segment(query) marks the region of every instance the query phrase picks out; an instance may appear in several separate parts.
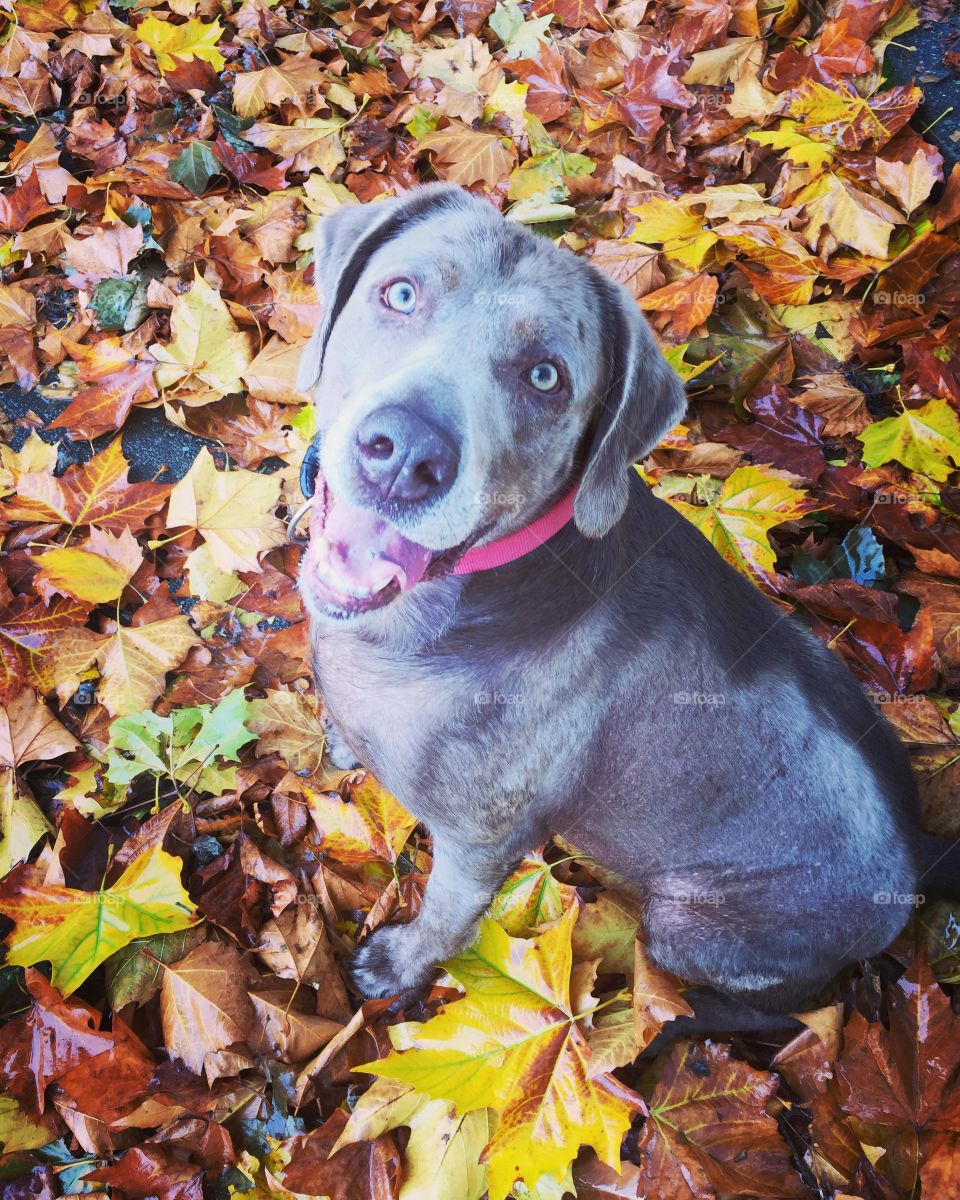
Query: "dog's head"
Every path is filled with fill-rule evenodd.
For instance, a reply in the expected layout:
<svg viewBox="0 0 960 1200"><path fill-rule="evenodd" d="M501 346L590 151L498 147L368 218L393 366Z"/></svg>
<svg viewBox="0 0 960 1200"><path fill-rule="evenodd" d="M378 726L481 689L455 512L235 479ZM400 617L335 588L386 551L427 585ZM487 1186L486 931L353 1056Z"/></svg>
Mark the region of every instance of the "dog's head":
<svg viewBox="0 0 960 1200"><path fill-rule="evenodd" d="M630 293L582 260L500 216L491 205L449 185L431 185L389 202L345 207L319 224L314 271L325 314L300 364L299 387L315 396L319 433L303 467L304 490L315 491L308 548L301 579L308 607L315 616L350 617L378 609L420 581L445 573L470 546L498 538L531 522L579 478L573 519L585 536L600 537L623 515L628 493L628 466L648 452L681 416L685 405L682 383L664 360Z"/></svg>

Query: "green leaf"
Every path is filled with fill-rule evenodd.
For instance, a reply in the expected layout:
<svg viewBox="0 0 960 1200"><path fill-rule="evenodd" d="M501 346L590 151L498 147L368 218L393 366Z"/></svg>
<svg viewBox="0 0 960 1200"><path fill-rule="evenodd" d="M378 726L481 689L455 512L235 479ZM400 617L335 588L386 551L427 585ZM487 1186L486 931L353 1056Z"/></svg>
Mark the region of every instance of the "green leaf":
<svg viewBox="0 0 960 1200"><path fill-rule="evenodd" d="M490 26L503 43L509 59L535 58L543 44L547 41L545 33L553 18L553 14L526 21L518 4L511 0L506 0L497 5L489 19Z"/></svg>
<svg viewBox="0 0 960 1200"><path fill-rule="evenodd" d="M0 911L15 923L7 946L7 961L12 965L31 966L43 961L51 962L51 983L65 995L72 993L108 957L137 938L187 928L200 920L180 880L182 861L156 846L135 859L111 888L87 892L65 887L35 885L15 871L0 886Z"/></svg>
<svg viewBox="0 0 960 1200"><path fill-rule="evenodd" d="M101 329L110 331L123 329L138 286L137 280L124 278L109 278L101 281L95 287L91 303Z"/></svg>
<svg viewBox="0 0 960 1200"><path fill-rule="evenodd" d="M257 736L244 725L252 710L241 689L235 689L214 708L208 705L176 709L166 718L149 711L116 719L110 726L106 777L110 783L126 785L143 773L165 776L194 790L217 795L232 789L235 774L221 764L238 760L239 750Z"/></svg>
<svg viewBox="0 0 960 1200"><path fill-rule="evenodd" d="M201 196L206 189L211 178L223 172L223 166L212 150L210 143L195 140L170 164L170 177L186 187L196 196Z"/></svg>
<svg viewBox="0 0 960 1200"><path fill-rule="evenodd" d="M869 425L858 437L863 446L862 460L866 466L878 466L895 459L907 467L940 482L945 481L954 469L949 460L960 466L960 419L945 399L933 399L920 408L906 410L901 414Z"/></svg>
<svg viewBox="0 0 960 1200"><path fill-rule="evenodd" d="M439 121L439 114L433 114L422 106L418 106L413 117L406 125L407 131L415 138L419 140L437 129Z"/></svg>
<svg viewBox="0 0 960 1200"><path fill-rule="evenodd" d="M114 953L105 963L106 992L112 1010L117 1011L132 1002L142 1004L152 998L160 988L164 964L173 963L187 956L205 937L204 928L193 927L177 932L138 939Z"/></svg>
<svg viewBox="0 0 960 1200"><path fill-rule="evenodd" d="M234 149L241 153L253 152L259 149L256 145L242 138L240 134L251 127L255 121L253 117L242 118L237 115L227 106L213 102L210 107L217 120L220 131L225 141Z"/></svg>

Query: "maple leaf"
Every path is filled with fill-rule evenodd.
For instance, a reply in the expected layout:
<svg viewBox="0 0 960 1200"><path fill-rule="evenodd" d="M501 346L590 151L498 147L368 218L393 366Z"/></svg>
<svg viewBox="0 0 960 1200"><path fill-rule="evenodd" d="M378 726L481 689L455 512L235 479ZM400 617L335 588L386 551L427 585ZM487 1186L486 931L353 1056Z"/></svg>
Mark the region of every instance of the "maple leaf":
<svg viewBox="0 0 960 1200"><path fill-rule="evenodd" d="M791 99L790 112L802 130L828 144L846 149L858 149L868 141L880 146L890 139L909 119L923 96L917 87L898 87L864 98L851 86L839 84L835 87L829 87L815 80L805 79L800 82Z"/></svg>
<svg viewBox="0 0 960 1200"><path fill-rule="evenodd" d="M23 231L35 218L53 211L42 190L36 167L32 165L29 174L11 193L0 196L0 229L16 232Z"/></svg>
<svg viewBox="0 0 960 1200"><path fill-rule="evenodd" d="M905 213L911 214L928 198L933 187L942 176L942 171L935 166L921 147L917 147L911 159L905 162L878 157L876 161L877 179L885 189L899 201Z"/></svg>
<svg viewBox="0 0 960 1200"><path fill-rule="evenodd" d="M480 182L491 188L513 167L516 153L512 143L495 132L475 131L458 121L452 119L446 128L430 133L420 141L419 147L435 152L437 164L444 168L444 177L450 182L467 186Z"/></svg>
<svg viewBox="0 0 960 1200"><path fill-rule="evenodd" d="M681 1042L673 1049L648 1104L648 1117L640 1137L642 1189L666 1197L711 1197L718 1193L787 1200L809 1194L791 1165L789 1151L779 1135L776 1120L767 1110L778 1084L776 1076L761 1072L730 1057L729 1047L707 1043Z"/></svg>
<svg viewBox="0 0 960 1200"><path fill-rule="evenodd" d="M157 390L153 375L156 364L152 358L133 355L125 349L118 337L106 337L92 344L81 345L62 337L61 342L78 364L81 381L91 386L83 388L74 396L65 410L49 424L49 428L64 428L90 439L122 426L133 405L149 404L157 398Z"/></svg>
<svg viewBox="0 0 960 1200"><path fill-rule="evenodd" d="M240 749L256 736L244 723L252 709L241 688L228 694L216 705L177 708L166 717L148 711L115 720L110 724L106 777L112 784L127 785L140 775L148 772L183 784L188 790L219 795L236 787L236 771L223 763L238 761Z"/></svg>
<svg viewBox="0 0 960 1200"><path fill-rule="evenodd" d="M901 414L870 424L857 436L863 447L863 463L868 466L876 466L895 459L909 468L939 481L946 480L954 468L948 460L960 466L960 419L945 400L935 399L916 409L905 409Z"/></svg>
<svg viewBox="0 0 960 1200"><path fill-rule="evenodd" d="M89 536L84 543L74 547L58 547L36 557L40 568L35 581L36 588L48 598L55 591L88 603L101 603L117 599L144 560L141 549L129 528L114 536L102 528L92 527Z"/></svg>
<svg viewBox="0 0 960 1200"><path fill-rule="evenodd" d="M226 60L216 47L224 31L217 18L208 24L198 19L190 19L180 26L151 15L139 24L136 30L137 39L147 44L153 52L161 72L165 74L176 71L180 61L203 60L219 72L224 66Z"/></svg>
<svg viewBox="0 0 960 1200"><path fill-rule="evenodd" d="M777 130L755 130L745 134L749 140L785 151L784 157L791 163L807 167L815 174L819 174L836 156L836 149L828 143L816 140L801 132L797 123L789 120L780 120Z"/></svg>
<svg viewBox="0 0 960 1200"><path fill-rule="evenodd" d="M123 454L121 440L117 438L83 465L68 468L59 479L49 471L28 472L18 480L15 498L4 502L7 517L13 520L74 525L95 525L115 533L143 528L147 518L158 511L170 492L170 486L147 482L131 483L127 479L129 465Z"/></svg>
<svg viewBox="0 0 960 1200"><path fill-rule="evenodd" d="M101 1014L83 1000L65 999L38 970L26 968L23 981L30 1000L28 1010L0 1029L0 1062L9 1091L36 1117L43 1113L45 1089L85 1060L109 1050L113 1043L112 1035L100 1030Z"/></svg>
<svg viewBox="0 0 960 1200"><path fill-rule="evenodd" d="M172 339L165 345L155 344L150 347L150 352L158 364L155 371L156 384L163 390L174 388L178 399L187 404L201 404L241 390L241 376L252 360L253 336L238 329L219 292L212 288L197 271L189 290L175 301L170 320Z"/></svg>
<svg viewBox="0 0 960 1200"><path fill-rule="evenodd" d="M489 26L503 42L508 59L522 59L535 57L542 45L547 42L546 32L553 18L552 13L526 20L520 6L511 0L504 2L498 2L489 18Z"/></svg>
<svg viewBox="0 0 960 1200"><path fill-rule="evenodd" d="M79 748L79 744L30 689L24 689L8 704L0 705L0 766L15 767L29 761L40 761L61 756Z"/></svg>
<svg viewBox="0 0 960 1200"><path fill-rule="evenodd" d="M237 76L233 88L233 110L242 118L256 117L268 106L278 106L286 102L293 103L304 116L310 116L319 105L324 74L323 66L308 55L298 55L286 59L280 66L270 66L262 70L246 72Z"/></svg>
<svg viewBox="0 0 960 1200"><path fill-rule="evenodd" d="M285 1160L290 1163L283 1171L283 1186L296 1194L308 1193L329 1200L357 1200L358 1181L363 1180L364 1200L393 1200L397 1195L400 1172L400 1159L394 1139L386 1132L373 1141L346 1145L334 1156L332 1150L347 1122L347 1113L338 1108L323 1125L307 1134L289 1139L281 1147Z"/></svg>
<svg viewBox="0 0 960 1200"><path fill-rule="evenodd" d="M253 974L234 945L215 941L207 941L198 946L180 961L164 965L161 989L161 1011L165 1045L170 1053L180 1058L196 1075L206 1072L209 1082L218 1076L217 1054L248 1036L253 1020L253 1007L245 989Z"/></svg>
<svg viewBox="0 0 960 1200"><path fill-rule="evenodd" d="M542 1175L564 1172L584 1144L592 1146L604 1162L617 1167L620 1142L639 1100L609 1074L591 1069L589 1050L570 1003L571 933L577 913L572 909L550 929L532 940L513 939L491 919L483 922L476 944L445 967L466 989L466 997L443 1007L438 1015L424 1025L412 1023L390 1036L408 1048L357 1069L411 1085L423 1094L452 1102L460 1115L479 1108L493 1108L500 1114L497 1128L486 1151L490 1200L504 1200L518 1178L532 1188Z"/></svg>
<svg viewBox="0 0 960 1200"><path fill-rule="evenodd" d="M480 1158L494 1131L494 1115L487 1109L476 1109L459 1116L447 1101L430 1099L406 1085L386 1079L377 1079L358 1101L331 1152L335 1154L346 1146L370 1141L401 1126L409 1128L410 1134L404 1155L404 1179L398 1200L480 1200L487 1187L487 1171Z"/></svg>
<svg viewBox="0 0 960 1200"><path fill-rule="evenodd" d="M381 861L395 863L406 841L417 822L368 772L361 782L351 787L349 804L337 795L303 790L309 813L320 837L320 849L343 864Z"/></svg>
<svg viewBox="0 0 960 1200"><path fill-rule="evenodd" d="M100 700L111 715L122 716L149 708L163 689L165 673L181 663L189 650L198 640L185 616L177 616L132 626L114 626L113 632L101 640L94 652L103 680L99 694Z"/></svg>
<svg viewBox="0 0 960 1200"><path fill-rule="evenodd" d="M106 278L123 277L127 275L131 260L143 249L144 236L142 227L119 221L94 230L90 235L82 239L68 236L64 238L64 254L71 281L80 286L88 286Z"/></svg>
<svg viewBox="0 0 960 1200"><path fill-rule="evenodd" d="M292 771L302 774L312 775L320 770L326 738L324 729L315 704L299 692L292 691L268 690L266 698L251 702L248 727L258 738L257 755L278 752Z"/></svg>
<svg viewBox="0 0 960 1200"><path fill-rule="evenodd" d="M188 572L209 572L211 565L219 572L260 571L259 554L286 542L285 528L273 512L279 499L281 483L279 476L260 474L244 470L218 471L211 453L205 447L200 450L189 472L175 486L170 498L167 521L170 527L195 529L203 535L204 545L190 552L186 561Z"/></svg>
<svg viewBox="0 0 960 1200"><path fill-rule="evenodd" d="M8 940L7 960L11 965L30 966L43 960L51 963L51 983L68 996L112 953L139 937L160 932L173 932L194 924L198 921L192 902L180 883L181 860L156 847L143 853L131 863L112 887L91 893L66 887L36 885L21 867L0 883L0 911L15 923Z"/></svg>
<svg viewBox="0 0 960 1200"><path fill-rule="evenodd" d="M704 228L703 218L663 197L656 196L643 204L629 208L639 219L629 237L629 241L647 244L660 243L665 256L696 270L700 269L709 250L718 240L717 234Z"/></svg>
<svg viewBox="0 0 960 1200"><path fill-rule="evenodd" d="M703 84L713 86L718 86L737 81L745 66L751 59L760 42L757 38L745 37L732 39L724 46L695 53L692 57L691 65L680 78L684 84Z"/></svg>
<svg viewBox="0 0 960 1200"><path fill-rule="evenodd" d="M897 224L905 220L899 212L883 201L832 174L828 174L815 180L797 195L796 201L805 205L808 220L804 232L810 246L828 258L838 244L845 244L869 256L883 259L888 256L890 238Z"/></svg>
<svg viewBox="0 0 960 1200"><path fill-rule="evenodd" d="M24 860L38 840L49 831L49 824L27 789L19 783L14 769L29 761L46 761L69 753L80 747L75 739L56 719L46 706L40 703L31 689L24 689L7 704L0 704L0 872L5 873L16 863Z"/></svg>
<svg viewBox="0 0 960 1200"><path fill-rule="evenodd" d="M576 902L576 888L559 881L554 877L551 864L546 861L541 853L537 852L526 857L502 886L493 901L490 914L511 936L520 937L530 936L542 926L558 919Z"/></svg>
<svg viewBox="0 0 960 1200"><path fill-rule="evenodd" d="M715 275L703 273L679 279L641 298L638 303L642 311L667 313L675 338L680 339L688 337L692 331L702 325L713 310L718 288L718 281Z"/></svg>
<svg viewBox="0 0 960 1200"><path fill-rule="evenodd" d="M837 1065L843 1110L855 1119L855 1128L870 1144L884 1147L881 1171L890 1176L902 1195L914 1192L919 1182L924 1195L951 1195L960 1179L960 1124L957 1120L960 1031L948 997L937 984L924 957L917 956L906 973L889 989L889 1029L855 1013L844 1029L844 1049Z"/></svg>
<svg viewBox="0 0 960 1200"><path fill-rule="evenodd" d="M801 516L813 506L804 490L795 488L778 477L766 474L758 468L750 466L738 468L724 482L719 494L702 507L675 500L669 501L703 533L725 560L749 577L772 574L776 556L767 535L772 528Z"/></svg>

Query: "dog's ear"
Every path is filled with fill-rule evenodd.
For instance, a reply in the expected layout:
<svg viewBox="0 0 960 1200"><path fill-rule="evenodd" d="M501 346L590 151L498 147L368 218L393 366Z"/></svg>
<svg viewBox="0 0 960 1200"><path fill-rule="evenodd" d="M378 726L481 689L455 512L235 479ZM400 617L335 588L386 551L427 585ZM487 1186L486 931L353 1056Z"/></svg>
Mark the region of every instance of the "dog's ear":
<svg viewBox="0 0 960 1200"><path fill-rule="evenodd" d="M642 459L682 417L686 408L685 386L663 356L646 321L629 290L590 267L590 276L599 300L598 311L607 358L606 381L594 413L581 483L574 504L574 521L584 536L601 537L622 517L628 502L630 465Z"/></svg>
<svg viewBox="0 0 960 1200"><path fill-rule="evenodd" d="M381 204L351 204L341 207L318 223L314 240L313 261L314 282L323 307L323 316L300 360L296 385L298 390L307 393L314 387L320 377L323 353L332 323L331 314L339 276L350 259L352 249L378 222L386 217L394 206L385 202Z"/></svg>
<svg viewBox="0 0 960 1200"><path fill-rule="evenodd" d="M301 392L309 392L316 385L322 370L324 354L333 326L353 291L370 257L409 223L421 220L438 210L453 205L463 196L459 189L451 185L433 184L411 190L399 199L369 204L351 204L342 207L318 223L314 247L314 280L323 305L323 318L314 333L300 361L296 385Z"/></svg>

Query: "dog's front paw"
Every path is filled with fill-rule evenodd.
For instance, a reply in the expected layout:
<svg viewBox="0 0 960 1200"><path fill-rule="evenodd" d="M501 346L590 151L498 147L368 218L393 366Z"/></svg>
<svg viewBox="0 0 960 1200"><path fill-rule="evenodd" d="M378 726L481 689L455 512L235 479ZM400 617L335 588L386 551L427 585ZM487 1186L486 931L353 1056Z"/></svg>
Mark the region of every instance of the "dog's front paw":
<svg viewBox="0 0 960 1200"><path fill-rule="evenodd" d="M331 764L339 770L357 770L361 765L353 751L348 745L337 727L328 720L325 724L325 749L327 757Z"/></svg>
<svg viewBox="0 0 960 1200"><path fill-rule="evenodd" d="M383 928L370 936L354 954L351 965L351 975L359 990L368 997L381 998L419 990L429 982L436 964L433 960L423 958L415 931L410 924Z"/></svg>

